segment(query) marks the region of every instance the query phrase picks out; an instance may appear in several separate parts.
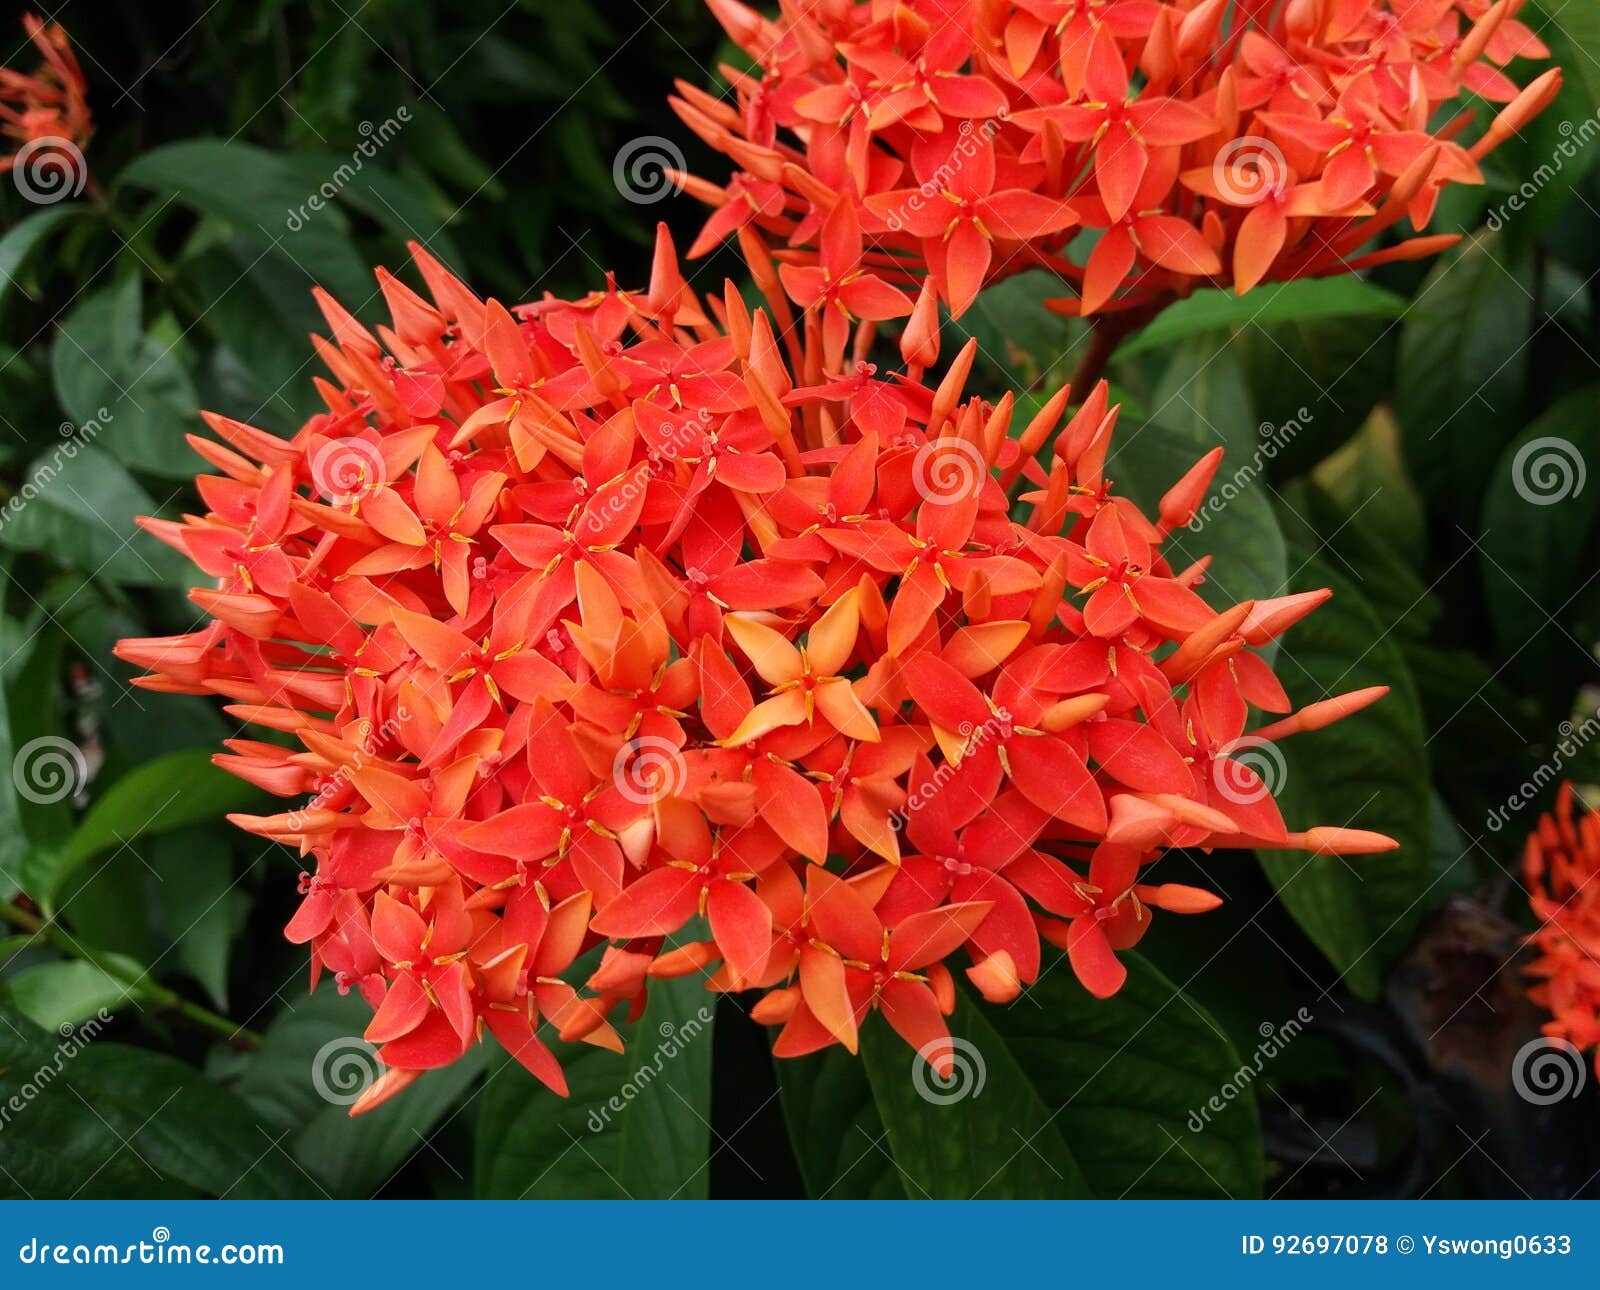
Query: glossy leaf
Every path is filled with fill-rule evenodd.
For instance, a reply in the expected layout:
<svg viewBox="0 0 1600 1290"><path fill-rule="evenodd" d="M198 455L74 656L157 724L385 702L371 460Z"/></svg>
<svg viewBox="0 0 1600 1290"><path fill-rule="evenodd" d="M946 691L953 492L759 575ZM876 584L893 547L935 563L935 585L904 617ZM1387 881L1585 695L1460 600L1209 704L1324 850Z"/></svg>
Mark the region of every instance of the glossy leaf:
<svg viewBox="0 0 1600 1290"><path fill-rule="evenodd" d="M1233 1047L1201 1009L1143 958L1122 955L1130 974L1124 988L1109 1001L1089 997L1060 958L1049 959L1038 981L1010 1006L992 1009L965 993L950 1024L958 1043L954 1079L944 1088L914 1053L882 1024L870 1024L863 1033L863 1058L907 1195L970 1199L1096 1196L1100 1198L1253 1196L1261 1191L1260 1130L1253 1097L1247 1089L1211 1114L1204 1109L1242 1065Z"/></svg>
<svg viewBox="0 0 1600 1290"><path fill-rule="evenodd" d="M705 1197L709 1184L712 998L693 977L651 984L649 1005L637 1025L626 1028L624 1055L589 1046L559 1045L571 1098L560 1099L507 1057L491 1070L480 1102L475 1194L492 1198L613 1198L656 1199Z"/></svg>
<svg viewBox="0 0 1600 1290"><path fill-rule="evenodd" d="M4 1132L6 1169L0 1171L0 1196L44 1198L95 1197L228 1196L246 1199L286 1198L306 1192L305 1182L275 1147L273 1138L244 1103L175 1058L116 1043L86 1025L67 1034L46 1032L10 1008L0 1006L0 1105L11 1108Z"/></svg>
<svg viewBox="0 0 1600 1290"><path fill-rule="evenodd" d="M1262 768L1291 830L1325 825L1385 832L1401 842L1398 851L1366 856L1312 856L1296 852L1261 852L1261 862L1286 907L1355 993L1371 999L1426 909L1431 847L1431 790L1428 747L1419 701L1398 642L1349 579L1315 558L1297 554L1296 591L1331 586L1334 598L1291 630L1283 641L1277 670L1296 708L1369 685L1389 684L1392 693L1368 708L1315 734L1291 737L1263 751Z"/></svg>

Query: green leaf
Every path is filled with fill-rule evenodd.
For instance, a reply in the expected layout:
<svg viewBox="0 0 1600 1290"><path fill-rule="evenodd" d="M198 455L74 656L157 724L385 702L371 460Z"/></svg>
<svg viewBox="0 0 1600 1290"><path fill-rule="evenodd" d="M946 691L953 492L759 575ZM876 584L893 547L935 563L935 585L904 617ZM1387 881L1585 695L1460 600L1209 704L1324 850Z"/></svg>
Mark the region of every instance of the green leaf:
<svg viewBox="0 0 1600 1290"><path fill-rule="evenodd" d="M1297 590L1331 586L1335 595L1285 636L1276 669L1295 708L1367 686L1390 685L1387 697L1329 728L1292 737L1248 757L1269 783L1291 831L1322 825L1384 832L1401 843L1398 851L1366 856L1309 856L1300 852L1262 851L1259 859L1287 909L1358 996L1375 998L1385 975L1428 908L1432 796L1427 741L1419 699L1397 639L1374 612L1360 591L1332 568L1297 551ZM1268 758L1281 758L1281 767L1262 763Z"/></svg>
<svg viewBox="0 0 1600 1290"><path fill-rule="evenodd" d="M47 551L58 564L91 572L99 580L122 586L185 586L192 572L185 558L133 526L134 516L155 514L159 507L123 466L99 449L73 439L40 456L24 474L24 485L18 490L0 528L0 546L17 551Z"/></svg>
<svg viewBox="0 0 1600 1290"><path fill-rule="evenodd" d="M1315 319L1363 317L1395 318L1406 311L1405 299L1351 275L1331 278L1302 280L1261 286L1241 297L1223 290L1204 289L1169 307L1116 351L1119 361L1143 352L1170 346L1176 341L1218 328L1241 328Z"/></svg>
<svg viewBox="0 0 1600 1290"><path fill-rule="evenodd" d="M1281 441L1281 448L1270 463L1269 477L1280 481L1308 469L1355 434L1393 387L1400 326L1386 313L1353 317L1296 319L1265 328L1248 328L1234 340L1257 419Z"/></svg>
<svg viewBox="0 0 1600 1290"><path fill-rule="evenodd" d="M19 850L17 876L28 862L27 847L52 846L65 838L73 826L75 791L54 791L68 782L81 788L82 778L73 765L71 782L52 779L60 760L52 754L58 751L74 762L76 753L60 743L59 731L65 728L58 701L63 665L62 654L68 642L66 630L54 622L41 631L32 654L7 693L11 755L7 763L22 773L11 776L12 790L25 783L48 791L11 794L10 803L25 836L14 836L11 844ZM16 753L25 748L33 750L17 766Z"/></svg>
<svg viewBox="0 0 1600 1290"><path fill-rule="evenodd" d="M1600 111L1600 12L1594 6L1563 4L1558 0L1535 0L1520 17L1551 47L1554 61L1562 67L1566 78L1582 86L1591 113ZM1570 56L1561 56L1569 50Z"/></svg>
<svg viewBox="0 0 1600 1290"><path fill-rule="evenodd" d="M1039 388L1053 391L1070 380L1077 362L1087 347L1087 327L1083 320L1056 315L1044 307L1045 299L1064 297L1068 290L1057 275L1042 269L1032 269L1013 276L982 291L962 319L947 322L941 352L947 359L971 338L977 338L981 363L996 377L1025 390Z"/></svg>
<svg viewBox="0 0 1600 1290"><path fill-rule="evenodd" d="M172 195L191 208L226 221L236 233L277 258L309 284L317 281L356 310L375 290L370 274L348 239L348 224L341 212L282 157L248 143L216 139L191 139L159 147L138 157L121 172L118 182ZM338 162L330 158L330 169L320 177L322 183L335 184Z"/></svg>
<svg viewBox="0 0 1600 1290"><path fill-rule="evenodd" d="M132 469L169 478L189 478L195 473L196 459L183 436L200 430L196 393L174 344L167 344L142 330L139 278L129 276L122 284L83 299L61 326L51 352L53 377L58 399L75 424L76 437L101 448ZM132 516L111 516L118 521L131 521Z"/></svg>
<svg viewBox="0 0 1600 1290"><path fill-rule="evenodd" d="M129 985L89 962L70 960L42 964L22 971L10 980L16 1008L43 1029L51 1031L74 1025L104 1012L113 1012L127 1003L131 995Z"/></svg>
<svg viewBox="0 0 1600 1290"><path fill-rule="evenodd" d="M5 895L8 899L12 888L20 886L20 865L27 847L27 839L24 833L15 773L0 778L0 888L6 888ZM4 687L0 687L0 767L14 768L15 750L9 706ZM10 582L10 557L0 557L0 588L8 587Z"/></svg>
<svg viewBox="0 0 1600 1290"><path fill-rule="evenodd" d="M91 1021L67 1034L43 1032L21 1014L0 1005L0 1109L4 1110L5 1169L0 1170L0 1196L44 1198L97 1197L227 1196L248 1199L287 1198L308 1192L308 1185L246 1105L181 1062L167 1056L110 1042L99 1035L103 1027Z"/></svg>
<svg viewBox="0 0 1600 1290"><path fill-rule="evenodd" d="M1177 344L1149 401L1149 420L1185 435L1202 452L1221 445L1225 450L1225 462L1230 468L1251 460L1263 441L1262 429L1253 413L1250 393L1238 355L1224 343L1219 349L1215 336L1204 336Z"/></svg>
<svg viewBox="0 0 1600 1290"><path fill-rule="evenodd" d="M1244 600L1281 595L1286 575L1284 543L1260 478L1263 462L1256 458L1235 462L1225 457L1198 526L1179 529L1167 538L1162 553L1179 571L1208 553L1215 559L1198 591L1213 607L1221 609ZM1161 497L1202 455L1193 438L1161 426L1119 423L1106 473L1123 493L1154 516Z"/></svg>
<svg viewBox="0 0 1600 1290"><path fill-rule="evenodd" d="M862 1059L835 1047L800 1058L774 1060L784 1116L792 1146L810 1199L906 1199Z"/></svg>
<svg viewBox="0 0 1600 1290"><path fill-rule="evenodd" d="M400 243L415 241L423 244L446 264L459 261L459 254L446 228L458 208L408 179L382 168L370 160L354 169L351 159L315 153L286 158L307 191L315 190L331 173L340 176L338 199L372 219Z"/></svg>
<svg viewBox="0 0 1600 1290"><path fill-rule="evenodd" d="M704 1198L708 1192L712 1009L697 977L652 983L646 1013L625 1034L623 1055L586 1045L559 1052L572 1096L561 1100L508 1058L490 1073L480 1107L476 1167L476 1195L486 1198Z"/></svg>
<svg viewBox="0 0 1600 1290"><path fill-rule="evenodd" d="M220 1011L228 1011L228 962L236 915L243 900L236 886L234 866L229 845L218 836L218 830L196 829L178 831L148 843L144 863L150 868L149 887L157 894L153 903L170 938L172 954L176 964L200 982Z"/></svg>
<svg viewBox="0 0 1600 1290"><path fill-rule="evenodd" d="M1505 262L1500 239L1482 233L1441 259L1425 280L1402 325L1396 389L1403 448L1412 477L1431 508L1475 519L1481 495L1502 448L1522 423L1523 389L1528 372L1528 335L1535 306L1530 269Z"/></svg>
<svg viewBox="0 0 1600 1290"><path fill-rule="evenodd" d="M29 256L40 248L50 233L66 218L83 210L83 206L68 203L48 207L34 212L21 220L0 236L0 303L2 303L13 287L17 285L21 271Z"/></svg>
<svg viewBox="0 0 1600 1290"><path fill-rule="evenodd" d="M77 867L57 889L51 902L77 941L98 951L121 955L139 964L151 962L155 955L151 933L152 907L160 908L161 899L152 900L148 888L153 879L145 858L132 846L109 849L102 861Z"/></svg>
<svg viewBox="0 0 1600 1290"><path fill-rule="evenodd" d="M1502 453L1484 500L1478 548L1486 600L1498 650L1518 677L1559 694L1592 674L1593 659L1586 648L1576 648L1564 624L1570 601L1592 575L1596 521L1600 516L1600 486L1586 484L1590 464L1600 467L1600 426L1594 417L1600 386L1592 386L1558 402L1514 440Z"/></svg>
<svg viewBox="0 0 1600 1290"><path fill-rule="evenodd" d="M322 319L303 283L285 278L278 264L241 239L235 238L186 258L182 265L183 281L196 295L210 302L203 323L225 348L246 387L235 396L212 402L214 391L206 389L206 406L231 407L250 423L291 433L319 408L311 378L316 371L305 337L323 327ZM223 361L213 353L212 364Z"/></svg>
<svg viewBox="0 0 1600 1290"><path fill-rule="evenodd" d="M1552 103L1485 159L1484 203L1488 208L1487 227L1503 232L1510 247L1521 252L1529 249L1570 210L1574 213L1574 193L1600 160L1600 150L1593 147L1600 109L1600 22L1592 5L1579 9L1560 0L1532 0L1517 17L1550 47L1550 64L1563 68L1564 84Z"/></svg>
<svg viewBox="0 0 1600 1290"><path fill-rule="evenodd" d="M1194 1126L1207 1104L1242 1066L1237 1054L1216 1024L1171 982L1138 955L1124 954L1130 976L1113 999L1098 1001L1080 987L1064 960L1055 956L1021 998L1005 1008L991 1007L966 994L951 1019L958 1071L944 1090L922 1061L879 1020L864 1028L862 1050L872 1088L907 1195L965 1199L1082 1197L1249 1197L1260 1193L1263 1163L1258 1114L1248 1089Z"/></svg>
<svg viewBox="0 0 1600 1290"><path fill-rule="evenodd" d="M330 985L312 994L293 998L267 1029L259 1048L244 1057L236 1091L275 1131L290 1135L283 1147L315 1182L306 1184L313 1194L356 1199L371 1197L414 1154L430 1155L424 1144L486 1066L480 1049L444 1069L426 1073L400 1096L361 1117L351 1119L347 1110L380 1073L373 1047L360 1039L372 1013L357 993L342 995Z"/></svg>
<svg viewBox="0 0 1600 1290"><path fill-rule="evenodd" d="M426 100L420 100L409 106L414 119L408 127L407 140L408 152L439 177L476 196L480 194L492 201L500 201L504 195L504 186L495 173L465 142L448 115Z"/></svg>
<svg viewBox="0 0 1600 1290"><path fill-rule="evenodd" d="M96 801L65 845L48 856L30 857L25 885L36 901L48 908L64 877L101 849L125 844L147 835L162 833L213 820L252 804L258 791L211 764L209 753L194 750L172 753L146 763L121 778Z"/></svg>

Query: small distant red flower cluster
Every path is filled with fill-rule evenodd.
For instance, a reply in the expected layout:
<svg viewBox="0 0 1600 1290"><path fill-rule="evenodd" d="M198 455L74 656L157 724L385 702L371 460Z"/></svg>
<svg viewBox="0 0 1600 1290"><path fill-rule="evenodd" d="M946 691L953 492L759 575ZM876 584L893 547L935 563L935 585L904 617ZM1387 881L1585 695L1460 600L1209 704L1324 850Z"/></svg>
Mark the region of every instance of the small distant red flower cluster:
<svg viewBox="0 0 1600 1290"><path fill-rule="evenodd" d="M1545 1034L1587 1051L1600 1045L1600 880L1600 815L1590 812L1574 820L1574 793L1571 783L1562 784L1554 813L1544 815L1524 846L1523 873L1532 911L1543 923L1531 938L1539 957L1524 970L1540 982L1529 990L1530 998L1554 1017L1542 1027ZM1600 1050L1596 1053L1596 1071L1600 1075Z"/></svg>
<svg viewBox="0 0 1600 1290"><path fill-rule="evenodd" d="M1515 58L1547 58L1548 50L1515 16L1522 0L890 0L788 3L774 22L735 0L706 1L758 70L721 69L738 94L732 103L680 81L674 106L687 125L738 168L725 186L680 175L691 193L716 209L689 254L703 254L736 230L745 244L758 235L779 247L792 299L868 320L903 316L924 271L958 317L986 283L1039 266L1059 274L1074 294L1051 305L1066 314L1153 308L1198 286L1231 286L1241 293L1261 282L1332 274L1437 252L1456 238L1423 236L1362 255L1359 250L1406 217L1420 234L1446 184L1483 182L1476 163L1550 103L1562 80L1552 68L1521 92L1502 69ZM1506 105L1471 145L1459 143L1474 115L1466 110L1435 127L1435 114L1464 93ZM829 237L846 210L868 238L869 254L849 259ZM1085 229L1097 235L1078 263L1067 256L1068 244Z"/></svg>
<svg viewBox="0 0 1600 1290"><path fill-rule="evenodd" d="M820 337L781 333L733 290L703 300L687 286L663 227L649 288L506 308L484 301L413 246L432 303L379 271L393 322L371 332L325 296L323 411L288 441L215 414L196 448L220 473L198 480L207 515L143 523L216 581L190 595L214 620L193 634L119 644L153 690L224 696L233 716L284 737L232 740L218 763L275 795L309 798L284 814L236 821L312 861L288 935L376 1009L367 1035L389 1070L358 1110L462 1055L485 1028L553 1090L566 1090L560 1066L536 1030L615 1047L614 1006L640 1011L650 979L704 972L713 991L766 990L753 1015L777 1026L780 1056L855 1042L873 1009L943 1071L956 985L946 961L965 950L968 977L989 1000L1010 1000L1040 972L1041 938L1063 948L1088 990L1110 996L1125 978L1116 954L1146 933L1154 910L1199 913L1219 903L1208 891L1148 881L1140 869L1168 848L1265 847L1356 853L1390 849L1387 837L1339 827L1289 832L1249 754L1364 707L1381 689L1329 699L1247 733L1252 711L1287 714L1290 702L1258 650L1322 602L1322 592L1212 609L1196 594L1206 563L1174 569L1160 553L1165 535L1191 520L1219 461L1212 452L1168 490L1152 518L1112 491L1104 460L1118 413L1100 384L1065 423L1066 389L1022 426L1009 394L993 405L962 390L975 354L970 344L936 385L823 363ZM600 945L581 992L561 976Z"/></svg>
<svg viewBox="0 0 1600 1290"><path fill-rule="evenodd" d="M22 17L23 28L44 61L29 75L0 66L0 136L23 147L48 140L63 140L81 151L93 131L86 93L86 80L65 32L59 24L47 24L32 14ZM0 156L0 171L9 168L19 159L17 149Z"/></svg>

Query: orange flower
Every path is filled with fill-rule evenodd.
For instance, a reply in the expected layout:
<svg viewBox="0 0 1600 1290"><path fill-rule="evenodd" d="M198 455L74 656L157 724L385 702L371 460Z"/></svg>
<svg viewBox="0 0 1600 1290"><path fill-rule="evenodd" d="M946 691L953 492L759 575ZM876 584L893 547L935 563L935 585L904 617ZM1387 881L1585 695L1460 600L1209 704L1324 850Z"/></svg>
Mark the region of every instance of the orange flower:
<svg viewBox="0 0 1600 1290"><path fill-rule="evenodd" d="M80 155L71 164L81 166L81 153L93 130L86 95L86 81L64 29L57 23L47 23L30 13L22 18L23 29L43 59L30 75L0 67L0 134L23 147L0 157L0 169L8 169L20 159L26 162L30 144L36 147L45 141L66 145Z"/></svg>
<svg viewBox="0 0 1600 1290"><path fill-rule="evenodd" d="M1502 69L1516 59L1546 59L1550 52L1515 16L1520 0L1309 0L1275 5L1232 0L904 0L896 4L788 5L771 21L737 0L708 0L711 10L760 70L728 74L739 99L735 106L682 83L672 105L689 127L737 168L725 187L683 175L688 192L715 208L691 254L702 255L733 231L747 250L757 233L774 245L795 305L817 310L815 289L795 290L827 260L826 229L855 219L868 240L863 260L887 281L910 287L926 272L954 316L964 313L983 286L1030 268L1054 270L1072 294L1051 306L1069 315L1154 308L1206 284L1246 291L1262 282L1321 276L1433 253L1457 239L1420 236L1362 256L1361 248L1407 217L1421 235L1446 184L1483 182L1477 162L1546 107L1560 88L1561 72L1551 68L1521 91ZM1469 146L1472 113L1447 110L1465 96L1504 106ZM1084 258L1070 254L1079 229L1100 231Z"/></svg>
<svg viewBox="0 0 1600 1290"><path fill-rule="evenodd" d="M1539 982L1529 990L1529 997L1553 1016L1542 1032L1585 1051L1600 1046L1600 968L1595 955L1600 942L1600 815L1590 812L1575 820L1573 811L1575 796L1571 783L1561 784L1554 813L1543 815L1524 846L1523 872L1531 909L1542 925L1530 938L1539 956L1523 970Z"/></svg>
<svg viewBox="0 0 1600 1290"><path fill-rule="evenodd" d="M1219 461L1213 452L1168 491L1155 521L1112 492L1101 471L1117 413L1100 384L1063 426L1068 390L1012 434L1013 396L992 404L964 393L975 342L932 388L912 375L838 369L830 356L863 349L893 289L864 284L849 225L826 230L830 257L798 285L841 322L774 323L799 269L754 262L772 310L750 310L732 286L708 300L689 291L663 226L649 289L507 307L480 299L417 246L411 251L433 303L379 272L394 324L371 332L324 295L325 409L287 440L217 415L196 447L217 472L198 481L208 514L143 524L214 580L191 596L214 620L187 636L121 641L118 656L151 669L149 689L224 697L231 715L290 738L233 740L217 762L296 807L235 822L306 856L302 903L286 934L376 1010L367 1033L390 1072L356 1107L364 1111L465 1051L487 1029L541 1081L566 1089L549 1037L615 1047L614 1010L640 1011L651 980L703 970L711 990L767 990L754 1015L781 1028L780 1056L854 1042L871 1011L942 1065L958 954L986 998L1010 999L1041 972L1041 936L1063 946L1085 986L1103 996L1121 984L1116 952L1143 936L1155 910L1195 914L1217 903L1208 892L1140 881L1166 847L1380 851L1392 841L1352 829L1289 831L1260 781L1228 756L1241 737L1274 740L1326 724L1380 696L1369 690L1294 713L1258 650L1320 602L1309 595L1212 611L1160 551L1166 535L1192 518ZM605 946L583 988L564 979L581 954ZM941 109L971 92L950 77L937 85ZM671 944L700 915L711 939Z"/></svg>

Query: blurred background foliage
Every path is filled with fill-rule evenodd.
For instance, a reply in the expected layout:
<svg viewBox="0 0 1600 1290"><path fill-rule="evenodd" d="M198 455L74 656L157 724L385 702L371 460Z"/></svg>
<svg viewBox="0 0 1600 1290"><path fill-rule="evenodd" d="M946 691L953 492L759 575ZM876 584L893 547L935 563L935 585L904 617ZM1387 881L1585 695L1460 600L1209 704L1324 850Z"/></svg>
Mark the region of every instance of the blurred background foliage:
<svg viewBox="0 0 1600 1290"><path fill-rule="evenodd" d="M211 702L140 692L109 650L118 637L186 631L197 622L184 563L134 528L133 516L192 510L197 460L182 442L205 406L287 435L315 405L314 282L370 323L382 313L369 265L406 272L406 240L421 241L484 294L511 301L644 280L657 218L687 246L703 215L689 198L630 203L612 178L617 154L642 135L669 138L697 172L721 173L664 106L674 76L708 84L726 45L697 0L595 5L563 0L223 1L138 7L70 1L58 10L86 70L98 129L87 151L95 185L77 199L40 207L0 183L1 752L8 763L44 738L76 748L84 782L66 796L0 782L0 1089L9 1096L71 1046L69 1075L0 1132L0 1195L919 1194L911 1180L938 1176L957 1194L1567 1194L1594 1171L1594 1101L1529 1108L1505 1087L1510 1055L1538 1026L1518 982L1520 844L1561 777L1600 782L1594 665L1600 622L1595 559L1600 480L1539 506L1517 489L1518 452L1538 439L1564 441L1576 470L1599 465L1600 19L1540 0L1523 13L1569 71L1563 97L1529 132L1494 154L1484 189L1453 189L1436 226L1472 234L1439 260L1231 300L1202 292L1126 343L1109 370L1126 407L1114 474L1148 503L1205 447L1224 443L1227 502L1178 546L1215 555L1219 600L1331 585L1337 598L1285 641L1278 669L1297 704L1372 683L1393 686L1389 700L1287 755L1286 816L1390 831L1403 850L1369 859L1178 855L1162 862L1171 881L1199 864L1229 900L1214 916L1158 922L1125 996L1098 1009L1059 982L1027 1008L957 1014L992 1058L988 1099L962 1104L967 1153L954 1161L904 1094L899 1051L771 1066L763 1037L733 1006L614 1125L585 1118L654 1055L584 1053L571 1070L576 1098L561 1107L490 1049L355 1123L315 1067L363 1024L359 1001L305 988L304 954L279 934L295 904L296 857L227 827L222 813L263 804L208 760L238 725ZM1072 368L1084 327L1038 308L1050 286L1025 274L992 289L946 340L978 336L991 395L1017 384L1038 400ZM1011 1156L1005 1115L1060 1103L1049 1172L1019 1166L997 1185L985 1151ZM1313 1020L1253 1077L1216 1126L1183 1119L1303 1008ZM1098 1073L1096 1056L1159 1021L1125 1081ZM641 1035L705 1002L677 987L656 990ZM712 257L696 284L715 285L736 261ZM359 155L322 210L307 201ZM20 34L5 34L11 63L28 63Z"/></svg>

